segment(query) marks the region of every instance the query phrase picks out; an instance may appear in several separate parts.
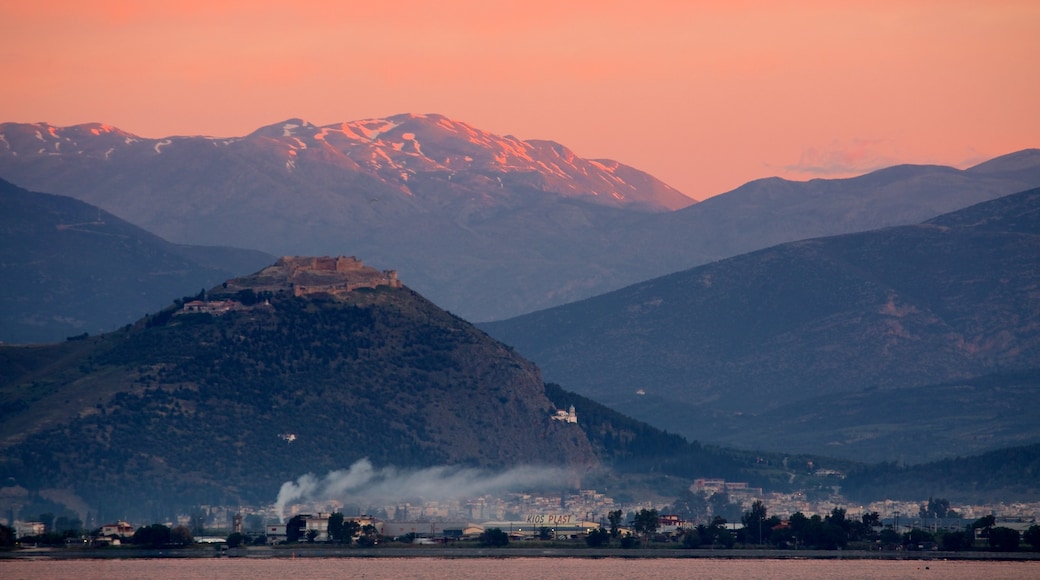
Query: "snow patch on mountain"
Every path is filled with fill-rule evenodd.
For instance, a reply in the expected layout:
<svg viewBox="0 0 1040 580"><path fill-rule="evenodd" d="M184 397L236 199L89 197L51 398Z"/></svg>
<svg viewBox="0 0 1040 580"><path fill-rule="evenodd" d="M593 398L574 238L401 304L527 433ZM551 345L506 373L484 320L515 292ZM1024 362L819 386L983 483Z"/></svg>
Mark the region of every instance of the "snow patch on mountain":
<svg viewBox="0 0 1040 580"><path fill-rule="evenodd" d="M385 119L371 119L352 123L354 129L355 127L364 137L370 141L375 141L382 135L398 127L401 124Z"/></svg>
<svg viewBox="0 0 1040 580"><path fill-rule="evenodd" d="M195 143L212 143L205 148L213 155L223 155L215 150L231 148L261 160L274 149L277 159L275 168L298 172L324 166L334 166L336 171L358 171L406 195L415 195L411 188L435 186L438 191L476 192L492 183L501 188L528 188L615 205L637 203L641 208L674 209L688 205L678 192L638 170L607 160L587 160L561 144L546 140L523 140L512 135L497 135L439 115L400 114L384 118L363 119L319 127L296 117L260 128L247 136L234 138L178 137L145 140L98 122L62 128L45 124L4 124L0 152L4 155L78 155L113 162L119 160L123 149L135 148L161 154L174 142L188 154ZM299 163L305 157L310 163Z"/></svg>

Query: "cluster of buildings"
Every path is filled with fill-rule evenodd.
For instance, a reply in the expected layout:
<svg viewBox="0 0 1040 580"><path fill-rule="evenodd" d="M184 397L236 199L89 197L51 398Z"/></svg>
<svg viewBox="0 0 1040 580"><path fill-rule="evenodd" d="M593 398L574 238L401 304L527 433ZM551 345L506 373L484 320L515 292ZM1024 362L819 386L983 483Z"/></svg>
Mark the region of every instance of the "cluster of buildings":
<svg viewBox="0 0 1040 580"><path fill-rule="evenodd" d="M380 506L366 506L374 515L347 515L344 519L354 521L381 536L396 537L411 535L418 538L472 538L491 528L501 529L516 539L544 536L548 532L556 538L578 538L597 528L609 528L608 513L621 509L624 520L641 509L657 509L661 514L660 533L671 533L681 528L709 522L714 513L699 514L696 521L684 521L680 516L669 513L668 506L646 502L622 504L597 490L586 489L552 496L524 493L446 501L402 502ZM723 479L701 478L691 483L690 490L707 498L716 493L725 493L731 502L748 511L754 501L762 501L770 514L784 517L799 512L807 516L826 516L835 508L845 509L847 518L858 519L865 514L877 512L883 523L898 530L943 528L955 529L984 516L993 515L1003 522L1023 522L1027 527L1040 519L1040 503L952 506L961 517L956 521L920 518L922 503L887 500L860 505L850 503L839 495L821 498L809 498L803 493L766 493L743 482L731 482ZM239 531L251 536L265 535L268 543L279 543L288 539L287 523L294 515L303 526L295 536L304 538L312 531L314 541L327 541L329 517L333 512L358 514L361 507L332 501L319 505L291 505L287 513L277 513L273 506L256 509L233 507L201 506L196 514L180 516L175 522L166 522L168 526L186 525L195 530L205 530L217 537ZM125 521L101 525L99 537L116 540L132 536L135 528ZM13 526L18 537L37 536L47 532L45 523L13 521Z"/></svg>

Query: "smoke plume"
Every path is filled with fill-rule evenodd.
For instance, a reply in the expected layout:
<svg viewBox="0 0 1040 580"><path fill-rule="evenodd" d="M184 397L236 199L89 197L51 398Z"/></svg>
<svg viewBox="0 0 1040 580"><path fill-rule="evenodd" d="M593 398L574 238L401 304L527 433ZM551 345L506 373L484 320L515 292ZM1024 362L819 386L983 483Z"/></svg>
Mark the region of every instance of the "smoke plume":
<svg viewBox="0 0 1040 580"><path fill-rule="evenodd" d="M375 468L367 458L354 463L349 469L331 471L322 478L310 473L302 476L295 481L286 481L280 488L275 505L276 512L284 519L286 507L299 502L348 501L355 503L393 503L401 499L420 498L427 500L441 500L460 499L547 485L563 485L568 479L566 471L558 468L525 466L497 472L482 469L439 466L416 470L400 470L393 467Z"/></svg>

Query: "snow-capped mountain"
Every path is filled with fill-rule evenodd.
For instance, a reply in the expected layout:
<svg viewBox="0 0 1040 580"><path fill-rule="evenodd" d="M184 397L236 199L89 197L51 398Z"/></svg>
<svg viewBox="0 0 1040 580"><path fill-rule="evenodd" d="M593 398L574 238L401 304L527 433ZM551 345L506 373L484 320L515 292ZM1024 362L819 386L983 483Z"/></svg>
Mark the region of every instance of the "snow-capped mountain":
<svg viewBox="0 0 1040 580"><path fill-rule="evenodd" d="M649 175L615 161L583 159L564 146L551 141L524 141L511 136L498 136L440 115L415 115L405 114L382 119L372 119L319 127L297 119L260 129L248 138L268 138L285 145L286 170L296 171L298 161L306 157L327 159L342 155L364 170L378 175L388 183L395 183L410 194L409 181L418 177L466 183L476 178L475 186L504 186L505 180L565 196L592 199L599 203L617 206L640 206L649 210L676 209L690 205L694 201Z"/></svg>
<svg viewBox="0 0 1040 580"><path fill-rule="evenodd" d="M646 173L614 161L583 159L562 145L549 141L527 141L493 134L440 115L404 115L319 126L294 118L236 138L190 137L144 138L101 123L59 128L45 123L0 125L0 177L34 190L71 196L96 205L171 241L256 248L278 255L356 255L373 264L400 270L403 279L442 305L477 319L501 317L567 300L594 289L613 277L610 272L579 273L588 263L587 244L603 250L620 227L616 222L693 205L693 200Z"/></svg>
<svg viewBox="0 0 1040 580"><path fill-rule="evenodd" d="M318 127L299 118L260 128L248 136L235 138L181 137L145 139L101 123L58 128L47 124L0 124L0 153L18 158L22 164L36 157L42 165L59 157L66 164L75 160L105 161L114 165L128 161L157 163L172 156L183 156L187 151L212 155L259 154L266 171L282 171L285 177L306 181L311 176L329 169L367 174L406 194L414 195L414 180L440 181L456 190L493 189L513 184L615 207L630 207L648 211L674 210L690 205L695 201L646 173L611 160L583 159L562 144L541 140L524 141L511 136L495 135L440 115L401 114L382 119L368 119Z"/></svg>
<svg viewBox="0 0 1040 580"><path fill-rule="evenodd" d="M0 125L0 178L34 191L65 195L86 201L175 243L253 248L277 255L355 255L376 267L397 269L402 281L443 307L475 322L500 319L585 298L643 280L785 241L917 222L988 199L1040 185L1040 155L1030 150L977 169L907 166L848 180L818 180L802 183L765 179L698 203L642 171L614 161L583 159L559 143L495 135L441 115L403 115L320 126L293 118L236 138L186 137L144 138L101 123L58 128L44 123Z"/></svg>

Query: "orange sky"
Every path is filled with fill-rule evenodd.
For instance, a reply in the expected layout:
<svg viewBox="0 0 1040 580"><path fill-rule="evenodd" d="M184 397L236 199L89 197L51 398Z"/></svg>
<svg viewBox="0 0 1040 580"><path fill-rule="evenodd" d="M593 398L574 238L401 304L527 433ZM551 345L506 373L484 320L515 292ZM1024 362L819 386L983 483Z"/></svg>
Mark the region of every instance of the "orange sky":
<svg viewBox="0 0 1040 580"><path fill-rule="evenodd" d="M238 136L294 116L320 125L405 112L440 113L495 133L559 141L585 157L608 157L644 169L697 199L724 192L752 179L774 175L797 179L846 176L897 163L937 163L962 166L1040 143L1040 1L752 2L563 0L411 2L212 0L167 2L0 0L0 121L70 124L100 121L148 138L175 135Z"/></svg>

